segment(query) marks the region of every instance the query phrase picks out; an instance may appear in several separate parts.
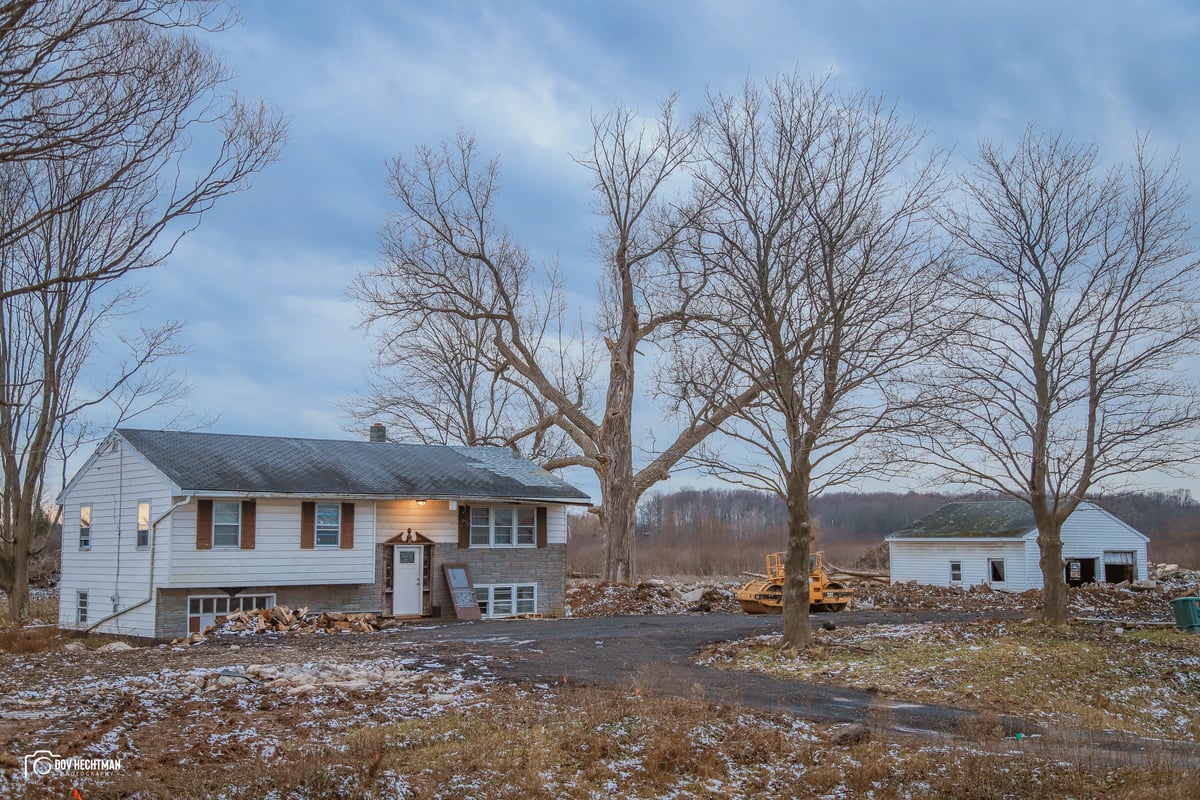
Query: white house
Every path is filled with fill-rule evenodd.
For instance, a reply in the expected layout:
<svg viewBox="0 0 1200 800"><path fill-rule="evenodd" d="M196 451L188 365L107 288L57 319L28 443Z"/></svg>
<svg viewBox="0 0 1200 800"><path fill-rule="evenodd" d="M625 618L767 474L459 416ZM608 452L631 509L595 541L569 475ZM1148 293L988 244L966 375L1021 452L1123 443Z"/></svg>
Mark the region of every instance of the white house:
<svg viewBox="0 0 1200 800"><path fill-rule="evenodd" d="M219 615L240 609L277 605L400 616L453 615L455 606L445 582L444 565L461 566L473 582L474 598L483 616L562 613L565 577L566 507L591 503L584 493L506 449L483 447L446 447L388 443L382 426L375 425L369 441L344 441L120 429L110 434L60 494L64 522L60 595L60 627L165 639L204 629Z"/></svg>
<svg viewBox="0 0 1200 800"><path fill-rule="evenodd" d="M990 584L993 588L1019 592L1043 586L1036 527L1029 504L1018 501L951 502L885 539L889 546L891 583L908 581L939 586ZM1094 504L1083 501L1064 523L1061 531L1066 579L1072 585L1096 581L1147 580L1147 537Z"/></svg>

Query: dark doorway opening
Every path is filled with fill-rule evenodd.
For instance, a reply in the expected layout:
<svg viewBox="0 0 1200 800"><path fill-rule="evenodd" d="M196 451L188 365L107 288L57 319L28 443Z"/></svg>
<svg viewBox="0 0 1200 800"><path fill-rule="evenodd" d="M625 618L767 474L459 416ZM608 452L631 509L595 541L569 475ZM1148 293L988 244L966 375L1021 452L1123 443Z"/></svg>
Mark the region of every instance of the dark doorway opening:
<svg viewBox="0 0 1200 800"><path fill-rule="evenodd" d="M1065 568L1065 579L1068 586L1077 587L1087 583L1093 583L1096 579L1096 559L1069 559Z"/></svg>
<svg viewBox="0 0 1200 800"><path fill-rule="evenodd" d="M1134 580L1133 569L1133 565L1121 564L1105 564L1105 580L1110 583L1119 583L1125 581L1131 582Z"/></svg>
<svg viewBox="0 0 1200 800"><path fill-rule="evenodd" d="M1136 578L1135 559L1135 553L1131 551L1104 551L1104 580L1110 583L1119 583L1125 581L1133 582Z"/></svg>

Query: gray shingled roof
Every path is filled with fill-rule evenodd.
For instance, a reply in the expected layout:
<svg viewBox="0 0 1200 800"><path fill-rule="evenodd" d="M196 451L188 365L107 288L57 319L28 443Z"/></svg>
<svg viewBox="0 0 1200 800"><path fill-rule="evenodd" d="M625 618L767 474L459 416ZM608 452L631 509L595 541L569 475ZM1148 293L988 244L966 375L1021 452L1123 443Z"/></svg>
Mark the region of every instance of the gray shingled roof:
<svg viewBox="0 0 1200 800"><path fill-rule="evenodd" d="M980 501L976 502L954 502L942 506L930 514L891 534L888 538L916 539L921 538L1019 538L1036 527L1030 506L1022 501Z"/></svg>
<svg viewBox="0 0 1200 800"><path fill-rule="evenodd" d="M541 468L503 448L424 445L145 430L121 428L117 432L179 488L187 492L218 491L320 495L365 495L424 498L498 498L550 500L582 504L590 503L588 495Z"/></svg>

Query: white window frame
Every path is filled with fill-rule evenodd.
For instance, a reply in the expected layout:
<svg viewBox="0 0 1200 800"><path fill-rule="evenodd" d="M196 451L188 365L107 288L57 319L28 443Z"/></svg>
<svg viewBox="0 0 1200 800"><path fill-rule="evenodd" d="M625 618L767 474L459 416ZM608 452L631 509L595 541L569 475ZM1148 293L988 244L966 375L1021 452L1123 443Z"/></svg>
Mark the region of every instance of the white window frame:
<svg viewBox="0 0 1200 800"><path fill-rule="evenodd" d="M90 503L80 505L79 520L80 524L78 544L79 551L87 551L91 549L91 531L92 523L93 507Z"/></svg>
<svg viewBox="0 0 1200 800"><path fill-rule="evenodd" d="M88 592L84 590L77 590L77 599L76 610L77 624L87 624L88 620Z"/></svg>
<svg viewBox="0 0 1200 800"><path fill-rule="evenodd" d="M135 545L136 549L145 550L149 548L152 505L150 500L138 500L136 507L136 522ZM142 512L144 507L145 513L144 518Z"/></svg>
<svg viewBox="0 0 1200 800"><path fill-rule="evenodd" d="M240 549L242 529L241 521L242 513L242 504L238 501L214 501L212 515L212 548L217 549ZM232 506L236 508L236 535L234 543L218 542L218 526L229 527L235 523L223 522L218 522L218 509L223 506Z"/></svg>
<svg viewBox="0 0 1200 800"><path fill-rule="evenodd" d="M498 506L470 506L469 532L470 548L537 548L537 507L525 505L502 505ZM511 515L509 525L496 527L497 512L501 512L501 516ZM487 524L485 528L480 517L480 512L487 511Z"/></svg>
<svg viewBox="0 0 1200 800"><path fill-rule="evenodd" d="M226 616L237 611L258 608L270 608L276 605L276 596L273 592L263 594L251 594L230 596L226 594L187 595L186 603L187 619L185 635L190 632L192 618L196 617L200 619L200 631L204 628L203 619L209 617ZM194 604L198 604L199 610L193 611Z"/></svg>
<svg viewBox="0 0 1200 800"><path fill-rule="evenodd" d="M475 584L476 598L482 616L486 618L500 618L537 613L537 583L516 583L512 584Z"/></svg>
<svg viewBox="0 0 1200 800"><path fill-rule="evenodd" d="M1006 559L1002 557L1000 558L989 558L987 567L988 569L987 575L989 584L1002 584L1007 582L1007 576ZM993 566L998 563L1000 567L1001 578L997 580L993 578Z"/></svg>
<svg viewBox="0 0 1200 800"><path fill-rule="evenodd" d="M342 512L341 503L325 503L317 502L314 508L314 548L340 548L341 542ZM332 507L336 510L337 516L336 526L321 525L321 507ZM322 542L322 532L328 535L332 530L335 540Z"/></svg>
<svg viewBox="0 0 1200 800"><path fill-rule="evenodd" d="M949 565L950 583L962 583L962 564L961 560L950 560Z"/></svg>

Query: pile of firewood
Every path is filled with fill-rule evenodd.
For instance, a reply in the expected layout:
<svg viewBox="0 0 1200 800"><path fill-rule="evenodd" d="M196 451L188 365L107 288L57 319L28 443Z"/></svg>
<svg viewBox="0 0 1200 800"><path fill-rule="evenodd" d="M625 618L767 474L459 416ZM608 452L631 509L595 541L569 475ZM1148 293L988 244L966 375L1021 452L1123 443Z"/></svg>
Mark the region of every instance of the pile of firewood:
<svg viewBox="0 0 1200 800"><path fill-rule="evenodd" d="M385 629L393 626L390 620L377 620L372 614L366 613L359 614L328 611L309 615L307 606L294 610L286 606L275 606L268 609L244 610L216 617L215 624L207 627L201 632L173 640L172 644L196 644L212 633L291 633L301 636L311 635L320 632L330 633L353 632L367 633Z"/></svg>

